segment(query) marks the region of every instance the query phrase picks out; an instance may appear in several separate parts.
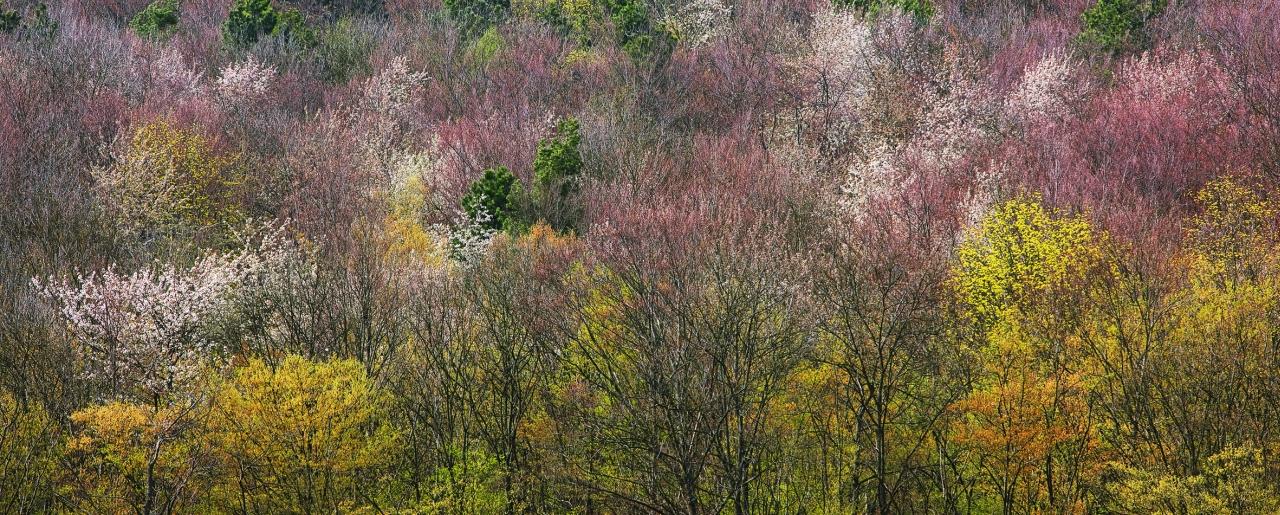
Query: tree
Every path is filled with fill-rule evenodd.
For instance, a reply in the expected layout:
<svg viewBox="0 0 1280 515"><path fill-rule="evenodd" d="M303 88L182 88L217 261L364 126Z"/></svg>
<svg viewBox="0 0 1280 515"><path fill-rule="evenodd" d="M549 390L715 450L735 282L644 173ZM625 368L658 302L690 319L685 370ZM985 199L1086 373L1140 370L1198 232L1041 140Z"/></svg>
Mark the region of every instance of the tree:
<svg viewBox="0 0 1280 515"><path fill-rule="evenodd" d="M1139 511L1151 513L1207 514L1246 513L1273 513L1280 509L1280 495L1275 491L1274 483L1268 480L1260 450L1241 447L1230 447L1208 458L1204 473L1186 477L1156 474L1122 466L1114 471L1118 478L1108 486L1113 509L1120 511Z"/></svg>
<svg viewBox="0 0 1280 515"><path fill-rule="evenodd" d="M649 8L640 0L607 0L605 6L614 25L616 45L636 62L654 62L660 66L667 60L675 41L665 28L654 22Z"/></svg>
<svg viewBox="0 0 1280 515"><path fill-rule="evenodd" d="M927 20L933 16L935 9L930 0L833 0L833 4L839 7L854 8L868 15L874 16L886 8L898 9L905 13L913 15L917 20Z"/></svg>
<svg viewBox="0 0 1280 515"><path fill-rule="evenodd" d="M261 287L275 283L273 277L294 262L296 248L283 236L281 227L269 227L261 237L235 252L207 254L191 267L155 266L124 275L111 268L78 277L76 281L48 279L31 281L63 318L76 341L83 364L83 373L88 379L107 388L108 396L151 405L156 410L171 403L184 401L195 395L206 366L228 356L241 335L238 331L240 306L260 302Z"/></svg>
<svg viewBox="0 0 1280 515"><path fill-rule="evenodd" d="M520 221L515 216L514 208L522 189L516 177L504 166L486 169L482 177L471 185L468 192L461 200L463 211L469 219L479 220L488 215L489 220L482 223L483 227L495 231L514 229Z"/></svg>
<svg viewBox="0 0 1280 515"><path fill-rule="evenodd" d="M61 456L64 433L55 425L55 421L43 407L35 403L23 403L4 389L0 387L0 509L18 513L30 513L54 510L52 503L55 491L55 481L59 473L57 461Z"/></svg>
<svg viewBox="0 0 1280 515"><path fill-rule="evenodd" d="M464 36L469 38L482 34L491 27L503 21L509 13L511 4L510 0L444 0L443 4L447 13L455 22Z"/></svg>
<svg viewBox="0 0 1280 515"><path fill-rule="evenodd" d="M188 510L198 510L215 470L199 425L208 407L202 398L160 406L117 401L88 407L71 415L75 434L67 443L66 453L75 467L61 482L71 486L71 502L77 511L153 513L170 513Z"/></svg>
<svg viewBox="0 0 1280 515"><path fill-rule="evenodd" d="M682 259L677 267L656 266L635 253L613 267L580 277L588 293L577 295L571 344L564 364L574 375L581 404L568 408L588 454L577 458L585 482L622 509L697 514L731 508L736 513L749 513L777 506L779 491L767 488L762 478L785 482L778 463L770 459L782 450L767 415L777 409L793 370L808 350L801 268L777 255L782 250L768 245L735 247L725 244Z"/></svg>
<svg viewBox="0 0 1280 515"><path fill-rule="evenodd" d="M582 157L579 149L581 138L578 119L570 117L560 121L557 125L555 135L539 142L533 165L534 173L533 199L536 205L537 216L547 219L555 229L562 231L572 228L576 222L580 199L575 198L579 191L583 164Z"/></svg>
<svg viewBox="0 0 1280 515"><path fill-rule="evenodd" d="M209 139L193 129L180 127L164 121L154 121L140 126L113 148L114 164L91 171L107 212L116 220L123 232L146 243L164 243L167 238L200 235L215 239L223 237L245 217L239 195L244 179L243 170L237 163L238 155L217 151Z"/></svg>
<svg viewBox="0 0 1280 515"><path fill-rule="evenodd" d="M253 44L262 36L272 34L275 30L279 21L279 13L271 4L271 0L235 0L223 27L223 39L236 47L246 47Z"/></svg>
<svg viewBox="0 0 1280 515"><path fill-rule="evenodd" d="M0 0L0 33L13 33L21 24L22 16L16 9L9 9L4 2Z"/></svg>
<svg viewBox="0 0 1280 515"><path fill-rule="evenodd" d="M1140 49L1146 45L1145 26L1148 20L1162 13L1167 0L1098 0L1095 4L1084 11L1081 16L1083 28L1078 40L1082 43L1109 53L1114 54Z"/></svg>
<svg viewBox="0 0 1280 515"><path fill-rule="evenodd" d="M387 420L390 398L366 375L363 365L353 360L313 362L297 356L286 357L274 370L260 360L251 360L215 388L212 412L207 420L207 439L223 463L211 504L228 511L302 513L347 511L378 504L399 442L399 431Z"/></svg>
<svg viewBox="0 0 1280 515"><path fill-rule="evenodd" d="M969 395L959 403L954 438L971 451L970 466L989 479L990 493L997 497L1004 512L1027 509L1080 509L1097 460L1093 423L1088 416L1083 344L1077 330L1088 319L1089 277L1102 263L1102 240L1084 218L1065 216L1045 209L1036 199L1014 199L995 206L980 226L958 250L951 282L973 336L971 348L979 362Z"/></svg>
<svg viewBox="0 0 1280 515"><path fill-rule="evenodd" d="M155 0L148 5L131 19L129 23L130 27L141 36L145 38L165 38L171 35L176 29L179 22L179 12L177 0Z"/></svg>
<svg viewBox="0 0 1280 515"><path fill-rule="evenodd" d="M850 505L870 513L886 513L922 509L912 494L913 481L936 481L945 484L946 478L923 478L943 468L931 458L943 444L935 438L952 403L964 393L960 382L966 361L948 338L943 303L947 258L926 234L943 229L928 221L913 222L910 208L898 207L871 215L862 226L833 225L832 231L844 236L824 246L821 265L815 267L817 305L820 309L814 362L833 368L831 394L839 409L829 414L850 431L849 473L841 479Z"/></svg>

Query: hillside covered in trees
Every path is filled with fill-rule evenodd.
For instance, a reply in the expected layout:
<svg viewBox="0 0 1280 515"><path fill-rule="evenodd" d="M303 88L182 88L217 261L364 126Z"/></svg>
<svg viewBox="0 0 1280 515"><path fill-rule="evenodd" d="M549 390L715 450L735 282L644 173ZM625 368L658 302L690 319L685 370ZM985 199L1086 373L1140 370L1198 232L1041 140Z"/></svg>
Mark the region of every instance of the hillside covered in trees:
<svg viewBox="0 0 1280 515"><path fill-rule="evenodd" d="M1246 0L0 0L0 513L661 513L665 514L986 513L1280 513L1280 1Z"/></svg>

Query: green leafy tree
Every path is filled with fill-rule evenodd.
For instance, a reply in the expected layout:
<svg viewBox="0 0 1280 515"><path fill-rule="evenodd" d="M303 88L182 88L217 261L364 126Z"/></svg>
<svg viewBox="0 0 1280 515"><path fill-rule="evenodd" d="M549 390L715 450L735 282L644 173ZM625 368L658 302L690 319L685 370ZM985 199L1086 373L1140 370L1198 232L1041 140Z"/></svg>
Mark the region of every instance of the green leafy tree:
<svg viewBox="0 0 1280 515"><path fill-rule="evenodd" d="M617 43L634 61L644 61L653 58L665 58L671 50L673 39L668 32L654 25L647 7L640 0L607 0L607 7L611 20L615 27Z"/></svg>
<svg viewBox="0 0 1280 515"><path fill-rule="evenodd" d="M878 14L887 8L895 8L912 15L919 20L927 20L933 16L935 9L930 0L833 0L833 4L838 7L855 9L865 14L873 16Z"/></svg>
<svg viewBox="0 0 1280 515"><path fill-rule="evenodd" d="M481 178L472 184L468 192L461 200L463 210L469 219L480 222L485 228L495 231L514 228L517 221L513 211L522 190L515 176L504 165L485 170Z"/></svg>
<svg viewBox="0 0 1280 515"><path fill-rule="evenodd" d="M324 77L327 82L334 84L345 84L353 76L371 72L369 57L374 48L375 40L356 23L355 19L345 15L336 22L321 31L318 37L319 48L317 52L323 59Z"/></svg>
<svg viewBox="0 0 1280 515"><path fill-rule="evenodd" d="M444 6L446 11L466 37L473 37L484 33L488 28L501 22L509 14L511 6L510 0L444 0Z"/></svg>
<svg viewBox="0 0 1280 515"><path fill-rule="evenodd" d="M500 53L505 44L504 40L495 27L491 27L476 39L468 49L468 53L473 60L479 64L487 63Z"/></svg>
<svg viewBox="0 0 1280 515"><path fill-rule="evenodd" d="M534 200L537 205L538 216L545 218L558 230L565 230L571 227L576 218L577 207L573 197L577 194L583 163L579 148L581 140L579 120L571 117L558 122L555 135L540 142L533 164L534 172Z"/></svg>
<svg viewBox="0 0 1280 515"><path fill-rule="evenodd" d="M318 44L319 39L315 31L307 23L301 12L297 9L290 8L279 12L276 24L272 31L272 35L285 37L296 44L304 48L312 48Z"/></svg>
<svg viewBox="0 0 1280 515"><path fill-rule="evenodd" d="M164 38L169 36L175 31L179 21L179 13L177 0L155 0L131 19L129 23L130 27L142 37L151 38Z"/></svg>
<svg viewBox="0 0 1280 515"><path fill-rule="evenodd" d="M1081 14L1083 29L1078 40L1087 46L1109 53L1118 53L1135 50L1145 46L1146 40L1144 29L1147 21L1163 12L1166 0L1100 0Z"/></svg>
<svg viewBox="0 0 1280 515"><path fill-rule="evenodd" d="M0 32L9 33L14 32L20 25L22 17L17 10L7 8L6 3L2 0L0 0Z"/></svg>
<svg viewBox="0 0 1280 515"><path fill-rule="evenodd" d="M223 27L224 39L234 45L243 47L253 44L263 35L269 34L274 31L279 19L279 14L271 4L269 0L236 0Z"/></svg>

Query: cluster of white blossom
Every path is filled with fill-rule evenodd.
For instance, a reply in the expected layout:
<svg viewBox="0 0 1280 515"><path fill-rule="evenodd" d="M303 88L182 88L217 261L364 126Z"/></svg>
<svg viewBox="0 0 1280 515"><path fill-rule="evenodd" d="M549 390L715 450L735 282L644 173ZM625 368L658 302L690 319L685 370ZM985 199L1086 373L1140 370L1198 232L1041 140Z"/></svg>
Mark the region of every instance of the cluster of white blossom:
<svg viewBox="0 0 1280 515"><path fill-rule="evenodd" d="M1007 164L992 161L985 167L979 168L966 197L962 202L961 211L964 217L963 221L966 227L977 227L986 216L999 197L1003 182L1009 173Z"/></svg>
<svg viewBox="0 0 1280 515"><path fill-rule="evenodd" d="M987 127L997 112L997 106L991 101L986 89L974 77L974 73L954 64L960 62L959 57L947 60L948 67L936 81L946 86L945 94L931 90L929 98L924 99L925 111L919 121L909 150L913 152L918 165L936 169L943 169L954 165L966 155L968 151L989 136Z"/></svg>
<svg viewBox="0 0 1280 515"><path fill-rule="evenodd" d="M856 14L848 10L826 9L815 15L810 37L812 48L807 65L825 81L840 103L846 105L860 105L866 102L868 91L865 81L870 79L866 74L878 60L878 53L874 47L872 28Z"/></svg>
<svg viewBox="0 0 1280 515"><path fill-rule="evenodd" d="M484 203L483 198L477 202L477 212L474 217L462 215L463 222L457 226L451 231L449 240L453 257L463 263L474 263L487 252L495 231L488 226L493 219L493 215L483 208Z"/></svg>
<svg viewBox="0 0 1280 515"><path fill-rule="evenodd" d="M837 201L841 210L857 219L863 217L874 202L887 194L902 177L901 168L897 161L899 150L884 143L874 147L864 156L858 159L849 169L840 191L841 195Z"/></svg>
<svg viewBox="0 0 1280 515"><path fill-rule="evenodd" d="M360 105L361 109L394 120L399 119L406 114L415 92L421 88L428 76L423 72L415 72L410 70L404 57L398 56L392 59L380 72L366 80Z"/></svg>
<svg viewBox="0 0 1280 515"><path fill-rule="evenodd" d="M146 65L145 75L150 79L150 84L162 89L165 94L178 98L198 97L204 94L203 75L187 65L180 51L173 47L165 47L157 58Z"/></svg>
<svg viewBox="0 0 1280 515"><path fill-rule="evenodd" d="M259 62L256 58L251 55L246 60L226 66L222 69L215 86L218 96L224 103L234 106L242 106L264 99L274 82L277 74L276 70L272 67Z"/></svg>
<svg viewBox="0 0 1280 515"><path fill-rule="evenodd" d="M668 16L666 23L679 38L693 47L701 46L715 37L729 25L733 10L721 0L693 0L678 8Z"/></svg>
<svg viewBox="0 0 1280 515"><path fill-rule="evenodd" d="M1034 65L1028 67L1017 87L1006 100L1006 110L1017 120L1024 122L1040 119L1061 119L1069 113L1070 103L1087 92L1087 84L1082 84L1075 80L1074 74L1077 64L1061 52L1054 52L1045 56Z"/></svg>
<svg viewBox="0 0 1280 515"><path fill-rule="evenodd" d="M75 281L64 279L31 280L38 291L53 302L77 338L88 378L112 382L120 393L150 400L186 391L216 355L217 344L212 331L235 316L236 306L275 284L271 277L300 259L298 249L286 235L284 224L268 225L258 242L234 253L210 253L187 269L170 265L147 267L129 274L119 273L114 267L78 276Z"/></svg>
<svg viewBox="0 0 1280 515"><path fill-rule="evenodd" d="M383 170L390 174L402 152L401 135L405 132L400 129L408 122L414 96L421 88L426 78L426 73L410 71L405 58L399 56L394 58L379 72L365 81L362 95L354 111L348 113L350 127L358 127L362 158L370 168Z"/></svg>

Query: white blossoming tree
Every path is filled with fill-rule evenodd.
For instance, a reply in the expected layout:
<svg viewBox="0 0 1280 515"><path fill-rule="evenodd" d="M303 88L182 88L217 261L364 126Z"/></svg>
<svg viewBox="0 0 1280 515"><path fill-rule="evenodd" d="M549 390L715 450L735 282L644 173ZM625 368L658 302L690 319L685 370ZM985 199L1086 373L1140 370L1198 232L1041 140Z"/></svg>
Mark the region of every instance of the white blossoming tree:
<svg viewBox="0 0 1280 515"><path fill-rule="evenodd" d="M286 237L284 224L272 224L241 250L229 253L210 253L187 269L170 265L146 267L130 274L121 273L113 267L77 276L75 281L53 278L32 280L37 289L55 305L79 343L86 377L113 385L111 390L128 399L156 402L185 392L220 353L218 331L236 317L237 305L250 300L273 283L271 277L299 258L297 247Z"/></svg>
<svg viewBox="0 0 1280 515"><path fill-rule="evenodd" d="M216 91L221 101L230 106L241 106L262 100L270 89L275 80L277 73L274 67L260 63L254 56L250 56L244 61L236 63L223 68L215 85Z"/></svg>

